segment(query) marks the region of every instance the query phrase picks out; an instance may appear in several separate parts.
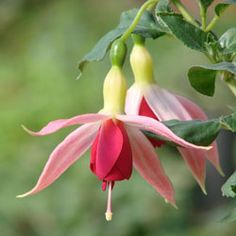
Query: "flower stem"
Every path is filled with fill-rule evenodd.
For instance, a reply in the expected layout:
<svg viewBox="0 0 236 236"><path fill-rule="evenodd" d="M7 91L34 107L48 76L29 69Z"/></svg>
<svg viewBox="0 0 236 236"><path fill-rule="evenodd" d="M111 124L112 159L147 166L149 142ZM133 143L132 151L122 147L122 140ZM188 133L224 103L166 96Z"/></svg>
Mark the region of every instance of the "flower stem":
<svg viewBox="0 0 236 236"><path fill-rule="evenodd" d="M218 21L219 20L219 16L217 15L215 15L209 24L206 28L205 31L207 32L211 30L215 25Z"/></svg>
<svg viewBox="0 0 236 236"><path fill-rule="evenodd" d="M186 20L190 23L197 27L199 27L195 20L190 14L187 10L185 6L184 6L180 0L172 0L173 3L177 8Z"/></svg>
<svg viewBox="0 0 236 236"><path fill-rule="evenodd" d="M143 4L136 15L132 23L129 27L124 33L121 37L122 42L123 41L126 41L130 35L131 35L139 21L142 16L142 15L147 8L152 6L156 4L159 0L149 0Z"/></svg>
<svg viewBox="0 0 236 236"><path fill-rule="evenodd" d="M205 8L203 6L199 0L200 15L201 17L202 26L202 30L205 31L206 29L206 13L207 13Z"/></svg>

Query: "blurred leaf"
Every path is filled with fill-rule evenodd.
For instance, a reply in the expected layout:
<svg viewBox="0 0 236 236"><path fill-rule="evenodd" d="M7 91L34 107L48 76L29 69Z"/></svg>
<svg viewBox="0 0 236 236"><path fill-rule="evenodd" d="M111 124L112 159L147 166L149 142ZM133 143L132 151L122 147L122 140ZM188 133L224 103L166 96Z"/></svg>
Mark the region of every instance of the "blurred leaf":
<svg viewBox="0 0 236 236"><path fill-rule="evenodd" d="M231 222L236 220L236 208L235 208L227 214L221 221L221 222L226 223Z"/></svg>
<svg viewBox="0 0 236 236"><path fill-rule="evenodd" d="M214 0L200 0L201 5L206 9L211 5Z"/></svg>
<svg viewBox="0 0 236 236"><path fill-rule="evenodd" d="M123 34L131 24L137 13L138 9L132 9L121 14L120 21L119 25L114 29L112 30L102 37L90 52L84 56L80 62L78 67L80 71L80 75L83 70L85 65L89 62L102 60L104 58L112 43L112 42ZM154 17L153 16L149 11L145 11L142 16L139 22L134 31L134 33L138 34L146 38L152 38L154 39L164 34L162 27L156 22Z"/></svg>
<svg viewBox="0 0 236 236"><path fill-rule="evenodd" d="M155 10L157 14L162 13L168 13L172 12L172 10L170 6L170 0L160 0L156 6L156 9Z"/></svg>
<svg viewBox="0 0 236 236"><path fill-rule="evenodd" d="M208 41L208 33L203 32L201 29L184 20L182 16L178 14L170 13L161 13L157 14L158 19L159 18L166 24L174 36L183 42L189 48L203 52L207 51L205 45Z"/></svg>
<svg viewBox="0 0 236 236"><path fill-rule="evenodd" d="M223 196L229 197L233 198L236 197L236 170L225 183L222 187L222 192Z"/></svg>
<svg viewBox="0 0 236 236"><path fill-rule="evenodd" d="M215 8L215 12L218 17L220 17L223 13L230 5L231 4L222 3L218 3L220 4L217 4Z"/></svg>
<svg viewBox="0 0 236 236"><path fill-rule="evenodd" d="M224 128L227 129L233 132L236 132L236 111L231 114L231 115L223 117L222 118L220 121L222 126L226 127Z"/></svg>
<svg viewBox="0 0 236 236"><path fill-rule="evenodd" d="M223 50L222 54L227 54L231 53L236 52L236 27L231 27L233 28L228 29L220 38L218 42L219 42L220 45Z"/></svg>
<svg viewBox="0 0 236 236"><path fill-rule="evenodd" d="M164 121L163 123L174 133L178 136L189 142L197 145L206 146L210 145L216 138L221 129L224 129L229 130L232 132L236 132L236 112L235 110L232 114L218 118L204 121L196 120L190 120L186 121L174 120ZM158 136L150 132L148 132L144 131L145 135L146 135L151 138L159 140L168 141L159 136ZM236 176L235 179L236 181Z"/></svg>
<svg viewBox="0 0 236 236"><path fill-rule="evenodd" d="M215 91L215 80L217 73L218 72L222 71L226 71L232 73L232 74L236 74L236 64L232 62L233 63L227 62L223 62L219 63L210 65L204 65L194 66L190 68L188 72L188 76L191 86L199 92L205 95L209 96L213 96Z"/></svg>

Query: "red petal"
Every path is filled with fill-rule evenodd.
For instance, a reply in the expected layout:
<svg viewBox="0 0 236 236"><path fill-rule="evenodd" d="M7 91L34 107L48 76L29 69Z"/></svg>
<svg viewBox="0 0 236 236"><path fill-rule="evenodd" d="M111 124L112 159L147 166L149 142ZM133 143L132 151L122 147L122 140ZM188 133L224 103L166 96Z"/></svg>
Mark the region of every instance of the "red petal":
<svg viewBox="0 0 236 236"><path fill-rule="evenodd" d="M132 153L128 136L124 126L122 122L118 121L116 123L120 130L123 136L123 144L121 152L118 159L115 164L111 171L105 178L108 181L114 181L126 179L129 179L132 173Z"/></svg>
<svg viewBox="0 0 236 236"><path fill-rule="evenodd" d="M103 122L95 141L93 145L91 156L91 168L94 173L101 179L103 180L109 173L117 161L122 150L123 142L123 135L119 127L110 119Z"/></svg>
<svg viewBox="0 0 236 236"><path fill-rule="evenodd" d="M150 108L146 101L144 97L143 98L140 106L139 115L144 116L145 116L158 120L158 119L151 109ZM149 141L151 142L154 147L159 147L164 144L166 143L164 141L160 141L156 139L148 137Z"/></svg>

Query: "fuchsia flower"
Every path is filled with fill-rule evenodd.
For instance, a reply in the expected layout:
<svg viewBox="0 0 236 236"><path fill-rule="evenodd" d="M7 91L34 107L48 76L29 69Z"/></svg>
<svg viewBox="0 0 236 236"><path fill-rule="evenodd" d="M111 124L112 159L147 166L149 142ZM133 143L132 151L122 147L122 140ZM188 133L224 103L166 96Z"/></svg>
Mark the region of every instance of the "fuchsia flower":
<svg viewBox="0 0 236 236"><path fill-rule="evenodd" d="M126 103L126 114L131 115L141 115L150 117L159 121L172 120L172 119L183 120L190 120L194 119L205 120L208 118L205 114L196 104L184 97L173 94L162 88L158 87L154 81L152 61L150 54L142 44L136 44L133 49L131 55L130 60L135 78L135 82L127 92ZM190 148L177 147L184 160L191 170L193 175L205 193L205 180L206 158L216 167L219 172L223 175L220 165L216 142L212 142L212 150L194 150ZM164 143L151 140L154 147L155 146L159 146Z"/></svg>
<svg viewBox="0 0 236 236"><path fill-rule="evenodd" d="M56 120L49 123L42 129L38 132L34 132L27 130L30 134L37 136L42 136L51 134L61 129L70 126L84 124L68 135L54 150L51 154L37 183L33 189L26 193L17 197L23 197L40 192L51 184L57 179L91 147L90 169L102 182L102 188L104 191L108 185L108 202L106 216L107 220L111 220L112 215L111 208L111 193L114 183L121 180L129 179L131 175L133 166L148 183L152 185L161 196L173 205L175 204L173 187L169 179L166 175L152 145L140 130L146 130L152 132L181 146L182 150L207 150L211 147L202 147L189 143L177 136L163 124L154 119L137 115L123 115L123 110L126 91L126 86L121 69L117 66L113 66L104 83L104 109L97 114L86 114L67 119Z"/></svg>

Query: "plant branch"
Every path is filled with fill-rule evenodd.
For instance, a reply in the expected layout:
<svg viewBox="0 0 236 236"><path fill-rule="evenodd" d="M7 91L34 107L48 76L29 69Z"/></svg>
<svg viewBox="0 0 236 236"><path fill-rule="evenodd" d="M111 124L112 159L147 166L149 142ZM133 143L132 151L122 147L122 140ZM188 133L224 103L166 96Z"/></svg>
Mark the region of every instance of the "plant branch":
<svg viewBox="0 0 236 236"><path fill-rule="evenodd" d="M130 35L131 35L139 21L143 14L145 10L149 7L153 7L153 5L158 4L156 3L160 0L149 0L143 4L139 10L132 23L129 27L124 33L121 37L122 42L123 41L126 41Z"/></svg>
<svg viewBox="0 0 236 236"><path fill-rule="evenodd" d="M173 3L177 8L186 20L190 23L197 27L199 27L199 26L195 20L190 14L187 10L185 6L184 6L180 0L172 0Z"/></svg>
<svg viewBox="0 0 236 236"><path fill-rule="evenodd" d="M203 6L201 2L199 2L200 14L202 26L202 30L205 31L206 29L206 15L207 11L206 10Z"/></svg>
<svg viewBox="0 0 236 236"><path fill-rule="evenodd" d="M215 15L209 24L206 28L205 31L207 32L211 30L215 25L218 21L219 20L219 16L217 15Z"/></svg>

